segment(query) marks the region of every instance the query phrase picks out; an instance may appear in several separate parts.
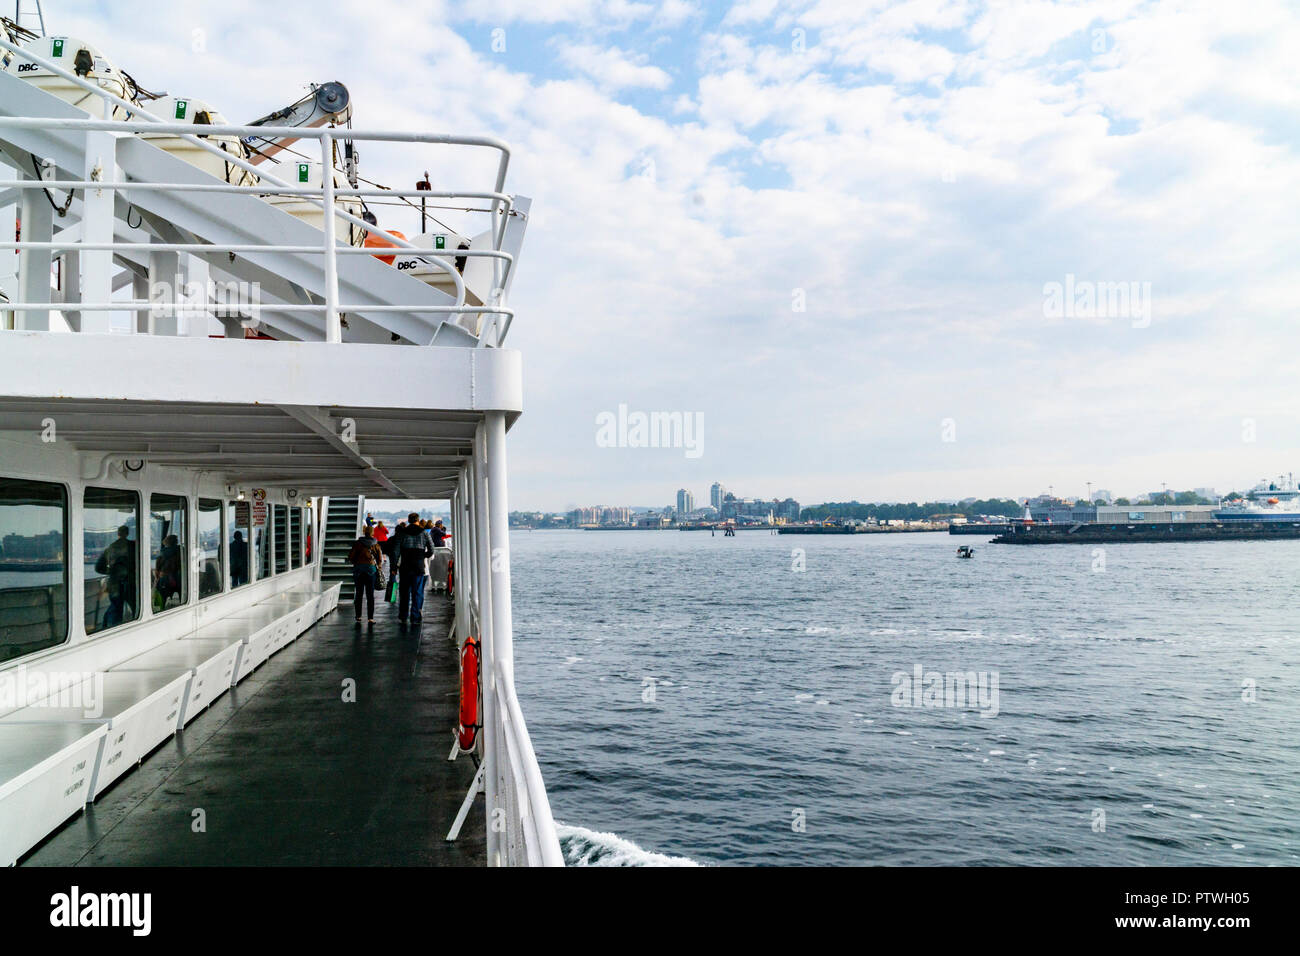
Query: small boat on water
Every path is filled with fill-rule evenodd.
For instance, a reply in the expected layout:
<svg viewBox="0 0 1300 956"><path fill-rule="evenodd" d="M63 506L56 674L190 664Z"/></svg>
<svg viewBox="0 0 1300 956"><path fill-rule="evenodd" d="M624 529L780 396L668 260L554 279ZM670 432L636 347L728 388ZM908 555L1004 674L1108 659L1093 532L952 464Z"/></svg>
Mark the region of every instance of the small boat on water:
<svg viewBox="0 0 1300 956"><path fill-rule="evenodd" d="M966 559L973 558L975 552L973 548L964 545L958 547L956 553L958 558Z"/></svg>

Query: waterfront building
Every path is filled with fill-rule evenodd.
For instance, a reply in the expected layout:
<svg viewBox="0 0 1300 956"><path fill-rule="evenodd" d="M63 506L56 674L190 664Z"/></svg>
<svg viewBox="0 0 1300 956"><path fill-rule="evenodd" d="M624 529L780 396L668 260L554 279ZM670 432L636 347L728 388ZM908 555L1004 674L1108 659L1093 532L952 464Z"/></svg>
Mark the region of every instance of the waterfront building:
<svg viewBox="0 0 1300 956"><path fill-rule="evenodd" d="M680 515L686 515L695 510L693 494L685 489L678 489L676 499L676 513Z"/></svg>
<svg viewBox="0 0 1300 956"><path fill-rule="evenodd" d="M1215 505L1133 505L1116 507L1097 507L1096 522L1100 524L1142 524L1196 522L1215 522L1214 512L1219 508Z"/></svg>

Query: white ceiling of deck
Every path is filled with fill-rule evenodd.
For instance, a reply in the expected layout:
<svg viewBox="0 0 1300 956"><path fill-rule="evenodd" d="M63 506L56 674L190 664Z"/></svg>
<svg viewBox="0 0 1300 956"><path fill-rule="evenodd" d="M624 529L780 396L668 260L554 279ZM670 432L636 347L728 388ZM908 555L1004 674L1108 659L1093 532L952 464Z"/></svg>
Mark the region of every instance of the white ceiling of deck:
<svg viewBox="0 0 1300 956"><path fill-rule="evenodd" d="M418 498L443 498L454 490L457 471L472 453L472 436L481 413L389 408L282 406L120 401L0 398L0 431L40 433L44 419L54 418L58 438L90 456L117 455L223 475L242 485L294 487L307 494L360 494Z"/></svg>

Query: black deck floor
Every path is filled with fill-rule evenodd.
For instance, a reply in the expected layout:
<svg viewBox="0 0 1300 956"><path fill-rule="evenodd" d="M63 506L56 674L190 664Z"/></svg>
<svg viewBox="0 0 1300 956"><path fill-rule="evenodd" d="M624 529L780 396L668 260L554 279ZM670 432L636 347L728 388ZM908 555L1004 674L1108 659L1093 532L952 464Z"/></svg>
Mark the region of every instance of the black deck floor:
<svg viewBox="0 0 1300 956"><path fill-rule="evenodd" d="M448 844L444 838L476 771L469 757L447 762L457 703L457 666L454 646L447 638L452 612L444 595L429 594L422 625L398 625L395 605L378 606L374 628L353 626L353 605L345 603L246 678L31 854L23 865L159 866L244 865L482 865L485 859L483 797L478 796L457 844ZM343 702L345 679L355 680L356 703ZM206 832L194 832L200 809Z"/></svg>

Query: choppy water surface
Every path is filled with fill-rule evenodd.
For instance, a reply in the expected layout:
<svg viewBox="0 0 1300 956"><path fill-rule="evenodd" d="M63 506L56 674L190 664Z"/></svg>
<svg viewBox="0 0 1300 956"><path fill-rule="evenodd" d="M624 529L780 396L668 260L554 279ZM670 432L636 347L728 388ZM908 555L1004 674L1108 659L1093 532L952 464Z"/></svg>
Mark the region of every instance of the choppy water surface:
<svg viewBox="0 0 1300 956"><path fill-rule="evenodd" d="M1300 541L1142 545L1017 547L937 534L854 536L573 531L512 534L518 688L571 861L622 864L1284 864L1300 862L1300 641L1295 609L1300 570ZM973 672L984 681L985 701L953 691L952 706L902 706L900 672L911 678L919 664L922 675ZM973 561L954 558L961 542L977 547ZM796 572L792 549L803 549L805 570Z"/></svg>

